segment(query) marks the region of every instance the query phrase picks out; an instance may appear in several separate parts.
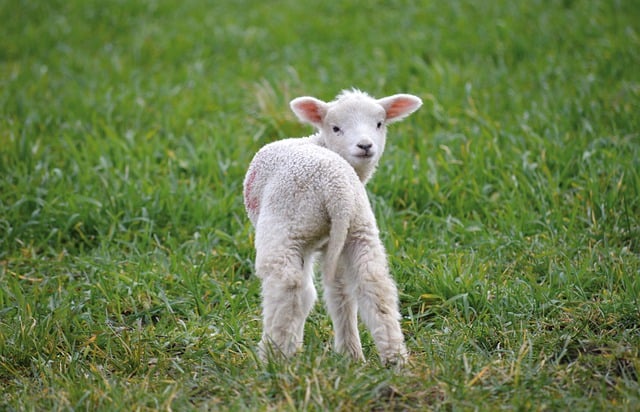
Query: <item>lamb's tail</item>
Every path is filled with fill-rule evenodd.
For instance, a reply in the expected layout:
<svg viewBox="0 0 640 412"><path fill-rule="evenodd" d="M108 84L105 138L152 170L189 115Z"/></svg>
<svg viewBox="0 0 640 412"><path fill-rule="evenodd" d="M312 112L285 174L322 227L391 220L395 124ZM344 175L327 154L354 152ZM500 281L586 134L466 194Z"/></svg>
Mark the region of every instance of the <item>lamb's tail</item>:
<svg viewBox="0 0 640 412"><path fill-rule="evenodd" d="M331 223L329 238L326 249L324 262L323 273L325 282L330 283L335 279L340 257L344 248L348 235L350 223L350 219L342 213L332 218Z"/></svg>

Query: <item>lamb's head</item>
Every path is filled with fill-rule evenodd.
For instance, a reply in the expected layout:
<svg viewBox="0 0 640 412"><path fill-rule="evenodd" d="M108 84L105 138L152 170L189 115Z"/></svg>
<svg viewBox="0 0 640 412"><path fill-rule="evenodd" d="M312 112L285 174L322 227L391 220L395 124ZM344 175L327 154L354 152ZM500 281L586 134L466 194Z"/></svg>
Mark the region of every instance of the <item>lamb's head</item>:
<svg viewBox="0 0 640 412"><path fill-rule="evenodd" d="M344 91L333 101L327 103L313 97L300 97L291 101L290 106L301 121L311 124L317 128L319 132L315 137L318 143L337 153L350 163L362 181L366 182L374 171L385 147L386 137L386 125L402 119L417 110L422 104L421 99L415 96L406 94L398 94L380 99L376 99L363 92L356 90Z"/></svg>

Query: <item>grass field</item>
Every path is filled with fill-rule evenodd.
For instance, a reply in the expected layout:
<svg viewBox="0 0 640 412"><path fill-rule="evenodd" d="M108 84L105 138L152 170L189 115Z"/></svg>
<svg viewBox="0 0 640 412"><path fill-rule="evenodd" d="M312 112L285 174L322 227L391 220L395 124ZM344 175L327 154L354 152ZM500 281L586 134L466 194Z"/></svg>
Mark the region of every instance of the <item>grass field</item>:
<svg viewBox="0 0 640 412"><path fill-rule="evenodd" d="M574 410L640 410L640 5L635 0L437 1L298 1L94 0L0 1L0 410ZM411 354L411 365L399 374L380 366L370 337L362 331L368 364L351 363L331 351L332 325L319 303L307 323L304 352L289 363L261 365L254 353L260 334L260 284L253 274L252 230L242 207L241 182L252 155L268 141L311 133L290 114L288 100L307 94L327 100L348 87L358 87L379 97L403 91L420 96L426 104L408 120L390 127L387 152L368 189L401 294L402 325Z"/></svg>

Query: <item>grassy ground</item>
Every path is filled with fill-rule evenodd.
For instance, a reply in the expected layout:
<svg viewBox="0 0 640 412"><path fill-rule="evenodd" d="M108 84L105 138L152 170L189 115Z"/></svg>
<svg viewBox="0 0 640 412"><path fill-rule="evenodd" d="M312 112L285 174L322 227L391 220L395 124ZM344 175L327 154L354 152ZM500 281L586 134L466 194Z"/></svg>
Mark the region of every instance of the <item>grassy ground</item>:
<svg viewBox="0 0 640 412"><path fill-rule="evenodd" d="M256 2L43 0L0 1L0 410L183 410L190 409L309 410L605 410L640 410L640 8L636 1L422 1ZM342 88L356 86L378 96L409 91L426 101L419 113L390 129L389 146L369 191L401 293L403 324L413 364L399 375L379 366L370 337L363 335L368 364L353 364L330 352L331 325L320 304L307 322L305 351L288 364L259 365L253 352L260 335L259 282L252 275L252 232L242 206L241 181L253 153L270 140L310 133L289 114L288 100L301 94L330 99Z"/></svg>

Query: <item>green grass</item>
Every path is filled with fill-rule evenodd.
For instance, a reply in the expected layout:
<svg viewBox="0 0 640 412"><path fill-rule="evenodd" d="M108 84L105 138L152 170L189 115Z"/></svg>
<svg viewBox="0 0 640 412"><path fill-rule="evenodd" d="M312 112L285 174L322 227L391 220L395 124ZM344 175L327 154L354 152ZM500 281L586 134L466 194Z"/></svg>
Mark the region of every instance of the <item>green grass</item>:
<svg viewBox="0 0 640 412"><path fill-rule="evenodd" d="M0 2L0 409L7 410L531 410L640 410L640 8L635 1L418 1L260 2L20 0ZM307 323L304 352L287 364L260 365L254 354L260 331L259 281L252 275L252 231L242 205L241 182L252 155L268 141L311 133L288 110L289 99L306 94L329 100L342 89L354 86L379 96L405 91L422 97L425 104L414 116L390 128L389 145L377 174L368 187L401 296L403 327L412 356L411 365L400 375L379 366L370 336L362 334L368 364L349 363L331 351L331 323L319 304Z"/></svg>

